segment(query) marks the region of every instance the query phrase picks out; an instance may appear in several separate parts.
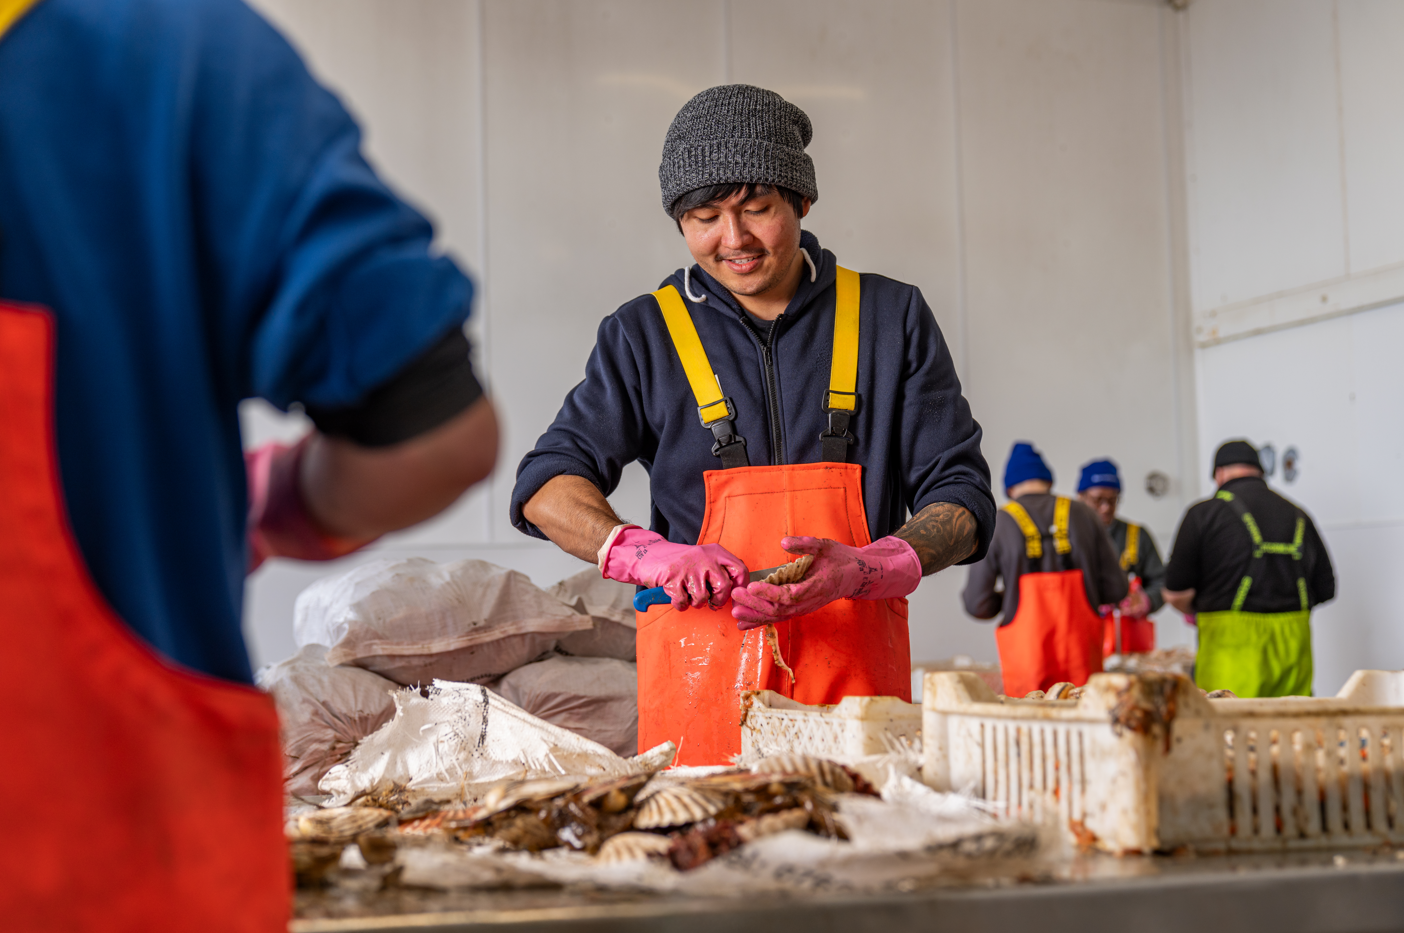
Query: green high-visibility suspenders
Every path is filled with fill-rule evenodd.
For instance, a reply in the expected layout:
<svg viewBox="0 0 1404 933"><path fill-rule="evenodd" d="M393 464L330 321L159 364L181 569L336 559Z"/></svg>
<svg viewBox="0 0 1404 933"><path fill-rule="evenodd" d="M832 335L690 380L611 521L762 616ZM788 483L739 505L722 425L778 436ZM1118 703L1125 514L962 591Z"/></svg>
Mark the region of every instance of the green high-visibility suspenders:
<svg viewBox="0 0 1404 933"><path fill-rule="evenodd" d="M1309 620L1310 608L1302 559L1306 518L1299 510L1292 542L1265 542L1254 517L1234 494L1221 489L1215 497L1229 506L1246 527L1253 549L1247 573L1242 577L1230 610L1198 613L1200 645L1196 668L1196 680L1204 689L1229 689L1241 697L1310 695L1313 671ZM1243 607L1256 579L1263 579L1269 558L1292 560L1300 606L1296 611L1272 613L1244 612Z"/></svg>

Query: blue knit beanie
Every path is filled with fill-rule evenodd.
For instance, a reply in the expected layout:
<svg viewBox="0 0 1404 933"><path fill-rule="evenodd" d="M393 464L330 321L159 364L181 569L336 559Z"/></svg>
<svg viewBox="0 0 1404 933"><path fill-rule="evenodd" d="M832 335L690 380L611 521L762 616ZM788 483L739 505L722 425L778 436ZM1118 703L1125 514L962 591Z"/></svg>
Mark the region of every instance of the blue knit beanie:
<svg viewBox="0 0 1404 933"><path fill-rule="evenodd" d="M1021 441L1014 444L1007 463L1004 475L1004 486L1006 490L1027 480L1041 479L1052 483L1053 475L1040 454L1031 443Z"/></svg>
<svg viewBox="0 0 1404 933"><path fill-rule="evenodd" d="M1102 487L1115 489L1119 492L1122 488L1116 463L1108 459L1091 461L1082 467L1077 491L1082 492L1093 487Z"/></svg>

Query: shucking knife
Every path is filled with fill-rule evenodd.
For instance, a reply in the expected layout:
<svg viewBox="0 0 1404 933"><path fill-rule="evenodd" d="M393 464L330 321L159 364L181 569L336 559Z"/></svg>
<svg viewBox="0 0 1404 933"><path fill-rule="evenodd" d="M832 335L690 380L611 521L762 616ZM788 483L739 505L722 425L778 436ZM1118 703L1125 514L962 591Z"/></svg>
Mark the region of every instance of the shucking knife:
<svg viewBox="0 0 1404 933"><path fill-rule="evenodd" d="M636 611L645 612L652 606L671 602L671 597L666 594L664 587L655 587L638 592L632 601ZM748 578L749 582L759 582L786 565L782 564L772 567L750 572Z"/></svg>

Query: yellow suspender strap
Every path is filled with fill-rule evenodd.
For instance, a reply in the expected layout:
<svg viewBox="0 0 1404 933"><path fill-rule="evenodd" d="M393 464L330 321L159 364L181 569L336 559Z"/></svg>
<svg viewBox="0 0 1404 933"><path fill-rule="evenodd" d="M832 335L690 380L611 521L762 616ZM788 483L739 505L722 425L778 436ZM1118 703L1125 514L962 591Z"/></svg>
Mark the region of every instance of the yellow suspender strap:
<svg viewBox="0 0 1404 933"><path fill-rule="evenodd" d="M1043 554L1041 535L1039 529L1025 509L1018 502L1009 502L1002 509L1013 518L1025 537L1026 547L1026 556L1031 560L1041 559Z"/></svg>
<svg viewBox="0 0 1404 933"><path fill-rule="evenodd" d="M1137 524L1127 523L1127 534L1125 547L1120 559L1121 570L1128 570L1136 564L1138 557L1140 528Z"/></svg>
<svg viewBox="0 0 1404 933"><path fill-rule="evenodd" d="M676 288L670 285L652 293L659 305L672 340L698 405L698 413L705 427L720 419L735 417L721 391L718 380L711 366L686 306Z"/></svg>
<svg viewBox="0 0 1404 933"><path fill-rule="evenodd" d="M1055 549L1058 554L1065 555L1071 553L1071 546L1069 538L1069 519L1071 500L1058 496L1055 503L1053 532L1054 536Z"/></svg>
<svg viewBox="0 0 1404 933"><path fill-rule="evenodd" d="M0 38L4 35L14 23L36 4L37 0L0 0Z"/></svg>
<svg viewBox="0 0 1404 933"><path fill-rule="evenodd" d="M853 411L856 407L856 383L859 343L860 294L860 278L858 273L841 267L836 267L836 307L829 392L825 408Z"/></svg>

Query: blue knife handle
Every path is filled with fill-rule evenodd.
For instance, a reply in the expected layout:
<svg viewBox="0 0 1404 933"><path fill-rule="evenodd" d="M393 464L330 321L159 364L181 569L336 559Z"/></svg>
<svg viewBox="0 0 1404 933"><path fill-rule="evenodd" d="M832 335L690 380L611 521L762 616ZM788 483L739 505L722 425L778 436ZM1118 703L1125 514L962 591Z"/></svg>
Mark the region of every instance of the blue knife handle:
<svg viewBox="0 0 1404 933"><path fill-rule="evenodd" d="M636 611L647 612L650 607L658 604L671 603L671 597L667 595L663 587L656 587L638 592L633 599L633 604Z"/></svg>

